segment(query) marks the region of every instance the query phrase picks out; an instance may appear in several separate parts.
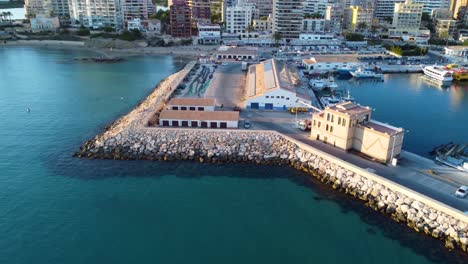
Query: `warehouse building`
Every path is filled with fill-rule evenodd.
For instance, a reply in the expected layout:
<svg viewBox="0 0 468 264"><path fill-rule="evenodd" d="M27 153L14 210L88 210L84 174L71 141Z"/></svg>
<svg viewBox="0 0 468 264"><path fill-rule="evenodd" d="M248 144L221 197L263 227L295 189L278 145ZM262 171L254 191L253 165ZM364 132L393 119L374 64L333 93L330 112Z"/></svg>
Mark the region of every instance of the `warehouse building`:
<svg viewBox="0 0 468 264"><path fill-rule="evenodd" d="M211 98L172 98L167 104L167 109L173 110L190 111L214 111L215 109L215 103L216 105L215 99Z"/></svg>
<svg viewBox="0 0 468 264"><path fill-rule="evenodd" d="M159 125L166 127L181 127L204 128L238 128L239 116L239 112L233 111L189 111L169 110L165 110L160 113L159 120Z"/></svg>
<svg viewBox="0 0 468 264"><path fill-rule="evenodd" d="M251 65L248 70L247 83L246 87L247 91L247 100L246 107L252 109L282 110L286 110L290 107L305 107L298 100L311 105L311 98L307 93L307 89L302 82L298 72L292 68L288 68L285 64L272 59L254 65Z"/></svg>

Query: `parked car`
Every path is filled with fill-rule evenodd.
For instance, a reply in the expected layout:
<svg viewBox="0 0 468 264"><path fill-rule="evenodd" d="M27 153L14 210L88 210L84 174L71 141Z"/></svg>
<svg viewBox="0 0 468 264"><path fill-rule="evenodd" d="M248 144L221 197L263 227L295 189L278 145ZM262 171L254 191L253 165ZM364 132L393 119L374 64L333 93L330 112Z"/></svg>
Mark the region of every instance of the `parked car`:
<svg viewBox="0 0 468 264"><path fill-rule="evenodd" d="M225 66L229 65L227 64L229 63L224 62L220 65Z"/></svg>
<svg viewBox="0 0 468 264"><path fill-rule="evenodd" d="M468 192L468 186L462 186L460 187L459 187L455 193L455 195L456 197L463 198L467 196Z"/></svg>
<svg viewBox="0 0 468 264"><path fill-rule="evenodd" d="M251 128L251 124L250 121L246 120L244 122L244 128L247 129Z"/></svg>
<svg viewBox="0 0 468 264"><path fill-rule="evenodd" d="M241 108L238 106L236 106L232 109L235 111L241 112Z"/></svg>

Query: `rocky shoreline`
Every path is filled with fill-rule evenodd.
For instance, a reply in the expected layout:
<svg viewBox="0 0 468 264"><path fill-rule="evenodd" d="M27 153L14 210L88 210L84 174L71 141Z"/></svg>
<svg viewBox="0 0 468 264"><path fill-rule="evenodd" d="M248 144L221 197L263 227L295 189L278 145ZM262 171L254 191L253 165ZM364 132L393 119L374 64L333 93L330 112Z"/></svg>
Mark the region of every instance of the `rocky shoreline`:
<svg viewBox="0 0 468 264"><path fill-rule="evenodd" d="M336 190L343 192L364 201L366 205L389 216L397 222L404 223L410 228L441 240L449 250L459 249L467 253L468 241L468 223L466 216L442 210L421 201L428 201L421 195L406 195L393 184L383 184L367 172L345 168L337 159L331 159L308 150L282 134L272 131L219 130L197 129L181 129L145 127L156 108L160 107L175 84L194 66L189 64L184 69L161 82L155 90L132 111L109 126L106 131L84 144L74 156L95 159L138 160L188 160L207 163L239 163L246 162L264 165L280 165L289 166L307 173Z"/></svg>

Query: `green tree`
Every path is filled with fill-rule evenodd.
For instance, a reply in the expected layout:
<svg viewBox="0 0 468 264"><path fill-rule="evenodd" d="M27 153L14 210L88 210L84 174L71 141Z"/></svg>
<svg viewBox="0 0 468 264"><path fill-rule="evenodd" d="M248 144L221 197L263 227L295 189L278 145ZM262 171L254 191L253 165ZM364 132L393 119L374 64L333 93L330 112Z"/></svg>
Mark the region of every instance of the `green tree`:
<svg viewBox="0 0 468 264"><path fill-rule="evenodd" d="M360 34L356 33L351 33L349 32L344 34L346 40L349 41L362 41L364 40L364 36Z"/></svg>
<svg viewBox="0 0 468 264"><path fill-rule="evenodd" d="M421 21L425 21L427 22L432 21L430 14L426 12L423 12L422 14Z"/></svg>
<svg viewBox="0 0 468 264"><path fill-rule="evenodd" d="M250 26L247 26L245 30L246 30L248 35L247 34L248 39L248 43L250 43L250 34L253 30L254 32L254 27L252 25L248 25Z"/></svg>
<svg viewBox="0 0 468 264"><path fill-rule="evenodd" d="M108 26L107 26L103 28L103 31L108 33L113 32L114 32L114 29L112 27Z"/></svg>
<svg viewBox="0 0 468 264"><path fill-rule="evenodd" d="M357 24L357 27L361 32L367 29L368 25L364 22L361 22Z"/></svg>
<svg viewBox="0 0 468 264"><path fill-rule="evenodd" d="M282 39L282 34L279 32L275 32L272 36L273 39L275 43L275 47L278 48L279 46L279 44Z"/></svg>
<svg viewBox="0 0 468 264"><path fill-rule="evenodd" d="M79 36L88 36L90 35L90 31L89 29L84 27L85 26L81 26L78 31L77 34Z"/></svg>

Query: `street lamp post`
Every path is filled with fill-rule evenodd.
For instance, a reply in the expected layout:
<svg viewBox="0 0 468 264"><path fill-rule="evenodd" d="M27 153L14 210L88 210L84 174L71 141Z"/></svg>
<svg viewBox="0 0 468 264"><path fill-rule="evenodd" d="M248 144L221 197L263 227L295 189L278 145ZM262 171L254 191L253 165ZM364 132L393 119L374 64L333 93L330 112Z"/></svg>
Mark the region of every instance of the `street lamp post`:
<svg viewBox="0 0 468 264"><path fill-rule="evenodd" d="M393 142L391 154L390 160L392 164L393 161L394 155L395 139L395 135L392 135Z"/></svg>

